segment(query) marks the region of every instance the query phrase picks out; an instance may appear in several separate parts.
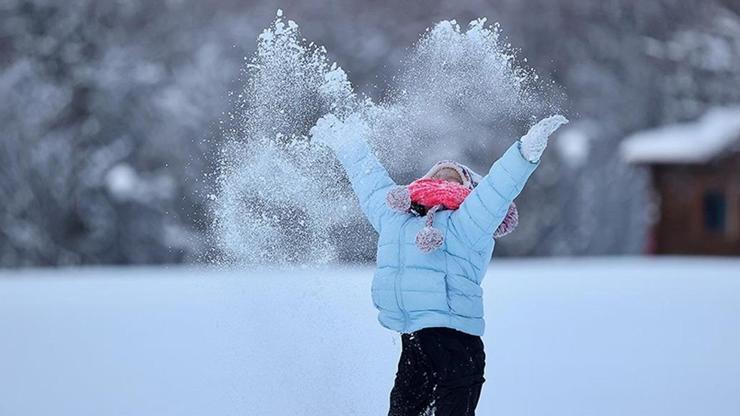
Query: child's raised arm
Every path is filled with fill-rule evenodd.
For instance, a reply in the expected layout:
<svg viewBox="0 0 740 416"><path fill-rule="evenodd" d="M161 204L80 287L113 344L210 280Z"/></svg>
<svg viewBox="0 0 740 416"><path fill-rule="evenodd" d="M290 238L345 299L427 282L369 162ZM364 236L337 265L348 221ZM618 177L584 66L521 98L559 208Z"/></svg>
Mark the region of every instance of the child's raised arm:
<svg viewBox="0 0 740 416"><path fill-rule="evenodd" d="M344 122L332 114L328 114L320 119L310 132L313 141L323 144L332 149L344 168L351 183L353 189L359 200L361 209L375 230L380 232L382 220L387 215L395 212L386 206L385 197L389 190L396 185L387 172L374 155L364 138L367 127L358 115L351 115Z"/></svg>
<svg viewBox="0 0 740 416"><path fill-rule="evenodd" d="M549 136L559 127L569 121L561 115L555 115L542 120L532 127L526 135L516 142L494 163L489 172L464 201L458 210L451 215L452 229L462 238L468 241L472 249L479 250L485 247L486 239L490 239L495 231L506 215L510 204L519 195L529 177L538 166L540 157L546 146Z"/></svg>

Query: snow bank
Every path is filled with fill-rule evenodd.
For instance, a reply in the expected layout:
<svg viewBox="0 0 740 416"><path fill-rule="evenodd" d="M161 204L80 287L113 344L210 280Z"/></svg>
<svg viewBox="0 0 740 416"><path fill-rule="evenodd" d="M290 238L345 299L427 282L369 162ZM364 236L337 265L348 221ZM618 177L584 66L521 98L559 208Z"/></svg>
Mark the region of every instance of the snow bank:
<svg viewBox="0 0 740 416"><path fill-rule="evenodd" d="M621 145L621 152L626 161L632 163L705 163L724 152L733 144L740 141L740 106L735 107L717 108L711 110L695 122L681 123L637 133L626 138Z"/></svg>
<svg viewBox="0 0 740 416"><path fill-rule="evenodd" d="M385 414L400 349L399 336L380 327L370 300L371 268L327 268L316 270L227 270L178 268L161 268L0 271L0 415L130 415L261 415L377 416ZM624 259L495 261L485 280L487 378L478 412L482 415L613 416L636 415L665 416L735 416L740 408L740 278L740 259Z"/></svg>

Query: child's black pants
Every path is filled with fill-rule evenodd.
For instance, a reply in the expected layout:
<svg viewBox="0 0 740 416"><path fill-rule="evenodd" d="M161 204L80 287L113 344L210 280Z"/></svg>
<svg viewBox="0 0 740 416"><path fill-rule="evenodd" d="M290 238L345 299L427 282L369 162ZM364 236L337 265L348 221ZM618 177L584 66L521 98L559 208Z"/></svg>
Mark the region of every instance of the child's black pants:
<svg viewBox="0 0 740 416"><path fill-rule="evenodd" d="M389 416L414 416L429 415L434 408L434 416L474 416L484 380L485 355L482 338L448 328L426 328L409 334L402 334L402 349L394 386L391 392Z"/></svg>

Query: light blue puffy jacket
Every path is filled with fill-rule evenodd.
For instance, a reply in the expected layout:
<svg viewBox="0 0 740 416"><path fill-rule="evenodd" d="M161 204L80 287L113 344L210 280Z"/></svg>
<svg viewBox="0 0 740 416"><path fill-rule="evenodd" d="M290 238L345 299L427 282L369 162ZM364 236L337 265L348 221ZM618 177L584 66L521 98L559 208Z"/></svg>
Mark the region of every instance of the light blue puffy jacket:
<svg viewBox="0 0 740 416"><path fill-rule="evenodd" d="M484 331L484 317L481 283L492 255L495 242L492 235L505 216L510 204L521 191L530 175L538 165L523 158L516 142L494 163L489 172L456 211L447 210L436 212L432 226L442 231L445 240L441 248L430 253L424 253L417 248L415 240L418 231L424 227L425 218L393 210L386 205L386 195L396 185L363 140L352 140L334 151L344 167L360 203L361 209L379 235L377 251L377 265L372 284L372 300L379 313L378 320L385 327L405 334L427 327L449 327L474 335L482 335Z"/></svg>

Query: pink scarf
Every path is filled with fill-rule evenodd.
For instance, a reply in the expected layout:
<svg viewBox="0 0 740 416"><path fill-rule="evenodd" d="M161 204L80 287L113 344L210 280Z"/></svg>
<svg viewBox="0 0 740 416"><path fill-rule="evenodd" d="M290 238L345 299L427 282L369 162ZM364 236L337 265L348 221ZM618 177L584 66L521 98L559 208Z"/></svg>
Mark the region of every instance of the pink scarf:
<svg viewBox="0 0 740 416"><path fill-rule="evenodd" d="M433 227L434 213L441 209L455 210L459 208L467 196L471 193L471 189L460 184L442 179L421 178L406 186L398 186L392 189L386 196L386 202L389 207L400 212L413 213L417 215L425 216L425 226L417 233L416 244L422 252L429 253L441 247L444 241L444 237L441 231ZM516 205L512 202L502 222L493 234L494 239L510 234L518 223L518 212ZM413 209L414 204L424 208L423 212Z"/></svg>
<svg viewBox="0 0 740 416"><path fill-rule="evenodd" d="M470 194L471 190L460 184L442 179L423 178L414 181L408 185L411 202L421 205L428 209L441 204L445 209L456 210L463 202L466 197Z"/></svg>

